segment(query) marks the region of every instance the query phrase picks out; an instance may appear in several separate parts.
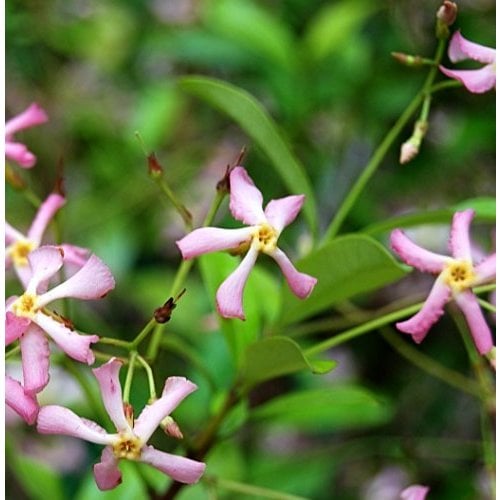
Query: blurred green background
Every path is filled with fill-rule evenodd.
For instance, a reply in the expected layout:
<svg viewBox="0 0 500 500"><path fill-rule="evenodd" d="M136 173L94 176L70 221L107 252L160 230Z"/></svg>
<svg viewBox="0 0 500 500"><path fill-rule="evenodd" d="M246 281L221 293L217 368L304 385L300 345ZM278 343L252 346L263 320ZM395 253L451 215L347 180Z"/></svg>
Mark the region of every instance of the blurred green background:
<svg viewBox="0 0 500 500"><path fill-rule="evenodd" d="M225 80L250 92L265 106L308 171L318 200L321 230L325 229L341 200L387 131L421 86L427 71L400 66L390 55L391 50L432 57L435 49L434 24L438 1L200 0L164 1L6 0L6 113L8 119L35 100L49 113L49 123L18 135L39 158L35 169L21 173L42 199L51 191L62 164L68 201L59 218L64 241L90 248L112 268L118 283L105 306L75 306L76 323L81 330L129 339L134 337L156 307L166 300L172 277L180 260L174 241L185 233L180 218L164 201L156 185L148 178L144 150L134 134L138 130L148 152L154 150L172 186L200 224L213 196L216 183L246 145L245 165L267 200L288 194L267 157L232 120L177 87L178 76L200 74ZM381 426L335 432L330 426L307 433L300 429L275 429L270 423L253 422L219 457L221 475L315 499L392 499L390 485L405 486L415 481L433 486L430 498L465 499L489 498L482 466L476 400L434 380L404 361L377 335L367 335L330 354L343 360L337 379L359 382L392 398L395 412ZM444 208L478 196L494 196L495 136L495 92L475 96L458 87L435 95L432 103L429 131L417 158L405 167L398 164L399 145L411 135L412 123L406 128L348 218L342 232L355 231L393 215ZM205 294L197 272L192 273L188 286L189 310L180 307L171 326L195 349L218 390L227 387L233 368L216 329L209 298ZM456 26L466 38L491 47L495 44L495 1L460 1ZM420 348L448 366L464 372L467 359L451 320L446 319ZM6 192L7 219L14 227L26 229L35 213L24 198L8 186ZM283 236L283 244L298 255L309 247L303 215ZM186 427L196 428L207 411L210 391L206 387L185 413ZM165 352L159 375L199 373L174 354ZM306 375L275 383L270 392L286 391L287 385L323 387L335 381ZM421 283L384 291L361 304L371 307L380 306ZM64 492L72 499L80 485L76 471L65 475ZM421 234L438 246L446 242L447 230L438 227ZM9 488L10 498L36 497L15 478ZM489 227L478 225L477 239L486 251L491 250ZM32 436L27 429L13 433L15 446ZM227 227L234 223L223 209L216 222ZM8 294L20 291L14 281L7 281ZM93 449L88 464L98 455ZM191 406L198 416L188 416Z"/></svg>

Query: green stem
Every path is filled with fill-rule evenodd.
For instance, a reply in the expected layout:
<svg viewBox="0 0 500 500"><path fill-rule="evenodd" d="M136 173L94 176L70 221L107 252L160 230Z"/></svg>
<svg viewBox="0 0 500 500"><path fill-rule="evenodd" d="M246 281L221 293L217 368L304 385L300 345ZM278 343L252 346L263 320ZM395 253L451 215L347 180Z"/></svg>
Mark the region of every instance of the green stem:
<svg viewBox="0 0 500 500"><path fill-rule="evenodd" d="M448 88L452 88L463 87L463 85L460 81L456 80L445 80L447 81L440 82L431 86L429 90L429 92L433 93L439 91L444 90Z"/></svg>
<svg viewBox="0 0 500 500"><path fill-rule="evenodd" d="M136 350L137 348L140 344L147 336L153 329L157 324L157 323L154 317L153 317L136 337L133 341L129 343L129 348L132 350Z"/></svg>
<svg viewBox="0 0 500 500"><path fill-rule="evenodd" d="M132 351L130 354L130 358L128 366L126 378L123 391L123 403L129 403L129 399L134 370L135 370L135 360L138 355L137 351Z"/></svg>
<svg viewBox="0 0 500 500"><path fill-rule="evenodd" d="M348 330L305 350L304 353L307 357L323 352L333 347L351 340L361 335L377 329L398 320L415 313L421 309L424 303L422 302L385 315Z"/></svg>
<svg viewBox="0 0 500 500"><path fill-rule="evenodd" d="M222 489L232 492L246 495L250 495L254 498L285 500L308 500L304 497L298 496L277 491L230 480L211 476L205 476L202 481Z"/></svg>
<svg viewBox="0 0 500 500"><path fill-rule="evenodd" d="M481 399L481 388L477 382L471 380L460 373L445 367L435 361L430 357L424 354L410 345L401 338L401 336L393 332L390 328L387 327L382 330L382 336L400 355L428 374L433 376L453 387L468 393L480 399Z"/></svg>
<svg viewBox="0 0 500 500"><path fill-rule="evenodd" d="M173 284L170 291L170 296L174 296L178 294L190 270L194 263L194 260L183 260L180 265L175 276ZM147 357L151 362L156 358L160 345L163 332L166 324L157 324L153 332L152 337L147 352ZM215 196L203 222L202 227L206 227L211 224L226 194L227 193L217 190Z"/></svg>
<svg viewBox="0 0 500 500"><path fill-rule="evenodd" d="M480 305L485 309L493 313L496 313L496 307L491 304L488 302L478 297L477 298L477 299Z"/></svg>
<svg viewBox="0 0 500 500"><path fill-rule="evenodd" d="M188 232L193 229L192 222L192 215L186 208L177 198L177 197L163 177L160 177L156 179L157 184L168 199L173 205L177 211L181 216Z"/></svg>
<svg viewBox="0 0 500 500"><path fill-rule="evenodd" d="M119 339L107 337L100 337L98 343L109 345L112 345L117 347L121 347L125 349L130 350L130 342Z"/></svg>
<svg viewBox="0 0 500 500"><path fill-rule="evenodd" d="M20 349L20 344L18 344L7 352L5 354L5 360L6 360L12 357L18 353L20 352L21 348Z"/></svg>
<svg viewBox="0 0 500 500"><path fill-rule="evenodd" d="M146 372L148 380L148 382L150 393L150 401L152 402L156 400L157 398L155 386L154 378L152 370L150 366L141 355L137 355L137 359L141 364Z"/></svg>
<svg viewBox="0 0 500 500"><path fill-rule="evenodd" d="M411 117L417 109L423 99L429 100L432 83L436 75L438 68L437 66L442 58L445 46L445 41L440 39L434 59L435 65L430 68L428 75L421 90L413 99L401 115L395 124L389 131L379 146L376 150L363 171L354 184L346 197L341 204L336 214L326 232L324 238L325 241L332 239L336 236L340 229L342 224L363 190L378 168L389 149Z"/></svg>

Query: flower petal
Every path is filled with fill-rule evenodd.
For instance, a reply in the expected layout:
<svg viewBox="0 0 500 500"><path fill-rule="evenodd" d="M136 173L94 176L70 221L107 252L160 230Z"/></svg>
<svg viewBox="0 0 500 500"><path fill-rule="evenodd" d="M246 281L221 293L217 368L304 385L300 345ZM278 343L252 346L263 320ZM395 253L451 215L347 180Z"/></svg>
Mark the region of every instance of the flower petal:
<svg viewBox="0 0 500 500"><path fill-rule="evenodd" d="M148 441L150 437L163 419L171 413L180 403L184 398L197 389L195 384L183 377L169 377L166 381L163 389L162 396L153 403L145 407L135 422L133 430L134 434L144 442Z"/></svg>
<svg viewBox="0 0 500 500"><path fill-rule="evenodd" d="M32 103L27 109L12 118L5 123L5 135L8 137L20 130L42 124L48 121L48 117L45 111L36 103Z"/></svg>
<svg viewBox="0 0 500 500"><path fill-rule="evenodd" d="M262 207L263 199L262 194L255 185L244 167L238 166L230 172L230 202L229 207L231 212L235 219L239 220L246 224L251 225L261 224L267 222Z"/></svg>
<svg viewBox="0 0 500 500"><path fill-rule="evenodd" d="M89 257L90 251L85 248L67 244L62 244L59 246L63 249L64 255L64 264L71 264L81 267L86 263Z"/></svg>
<svg viewBox="0 0 500 500"><path fill-rule="evenodd" d="M475 215L474 210L468 209L461 212L456 212L453 217L450 234L449 243L449 248L452 254L455 259L461 259L471 261L472 257L470 240L469 235L470 224Z"/></svg>
<svg viewBox="0 0 500 500"><path fill-rule="evenodd" d="M28 260L30 264L32 275L26 290L31 293L36 293L38 288L41 283L45 282L49 279L62 267L63 261L62 251L59 247L53 246L43 246L32 251L28 256ZM44 306L47 302L40 305Z"/></svg>
<svg viewBox="0 0 500 500"><path fill-rule="evenodd" d="M116 435L106 433L106 431L96 423L80 417L70 410L64 407L55 405L48 405L42 407L39 412L37 422L37 431L42 434L53 434L66 435L82 439L93 443L106 445L111 444L117 439Z"/></svg>
<svg viewBox="0 0 500 500"><path fill-rule="evenodd" d="M184 259L190 259L209 252L224 250L235 248L241 244L251 239L253 228L248 227L237 229L225 229L210 227L195 229L195 230L188 234L176 243Z"/></svg>
<svg viewBox="0 0 500 500"><path fill-rule="evenodd" d="M122 482L122 475L118 467L118 462L110 447L105 447L102 452L100 462L94 465L93 470L95 480L98 487L101 491L109 490L114 488Z"/></svg>
<svg viewBox="0 0 500 500"><path fill-rule="evenodd" d="M470 70L451 70L440 65L439 67L442 73L449 77L460 81L466 88L468 90L473 93L484 93L492 89L496 86L496 79L495 70L492 65L487 65L482 68Z"/></svg>
<svg viewBox="0 0 500 500"><path fill-rule="evenodd" d="M455 300L464 314L468 324L470 332L479 353L483 355L489 352L493 346L492 336L476 297L471 290L465 290L455 296Z"/></svg>
<svg viewBox="0 0 500 500"><path fill-rule="evenodd" d="M20 383L9 376L5 376L5 392L6 404L22 417L28 424L32 425L36 420L39 409L39 406L35 398L25 393Z"/></svg>
<svg viewBox="0 0 500 500"><path fill-rule="evenodd" d="M293 195L275 200L271 200L267 205L264 212L268 222L279 233L296 218L303 205L305 199L305 195Z"/></svg>
<svg viewBox="0 0 500 500"><path fill-rule="evenodd" d="M206 466L204 463L183 457L159 451L151 446L146 446L142 449L141 456L141 461L149 464L168 475L173 479L182 483L191 484L197 482L204 473Z"/></svg>
<svg viewBox="0 0 500 500"><path fill-rule="evenodd" d="M488 282L494 279L496 275L496 252L488 257L476 266L473 268L477 278L477 281L474 286Z"/></svg>
<svg viewBox="0 0 500 500"><path fill-rule="evenodd" d="M119 371L123 363L115 358L111 358L108 362L93 370L93 372L97 379L100 387L102 399L107 412L118 431L131 431L130 426L125 416L123 404L122 390L119 378Z"/></svg>
<svg viewBox="0 0 500 500"><path fill-rule="evenodd" d="M6 311L5 337L5 344L8 345L18 339L28 328L32 321L28 318L23 317L19 317L10 311Z"/></svg>
<svg viewBox="0 0 500 500"><path fill-rule="evenodd" d="M98 299L104 297L108 292L114 288L115 282L110 270L97 256L92 255L81 269L68 279L39 297L39 304L46 305L54 300L66 297L70 297L88 300L91 299Z"/></svg>
<svg viewBox="0 0 500 500"><path fill-rule="evenodd" d="M66 202L65 198L59 194L53 193L52 192L42 204L38 210L36 215L27 234L27 239L34 241L38 247L41 243L42 237L48 225L56 213Z"/></svg>
<svg viewBox="0 0 500 500"><path fill-rule="evenodd" d="M6 242L7 245L9 245L20 240L26 240L25 236L16 229L11 226L8 222L4 222L4 230Z"/></svg>
<svg viewBox="0 0 500 500"><path fill-rule="evenodd" d="M64 324L47 315L42 312L37 312L33 321L41 327L56 343L67 355L78 361L91 365L94 361L94 355L90 348L90 344L98 342L100 338L96 335L82 335L64 325Z"/></svg>
<svg viewBox="0 0 500 500"><path fill-rule="evenodd" d="M14 161L24 168L30 168L34 166L36 162L36 156L28 150L28 149L24 144L13 142L5 142L5 156L10 159Z"/></svg>
<svg viewBox="0 0 500 500"><path fill-rule="evenodd" d="M258 254L258 250L251 246L249 250L239 265L233 273L228 276L218 289L216 295L216 303L218 311L224 318L236 318L245 319L243 308L243 291L250 272L256 261Z"/></svg>
<svg viewBox="0 0 500 500"><path fill-rule="evenodd" d="M20 340L23 373L24 391L30 395L34 395L42 390L49 383L49 361L50 351L47 338L42 330L36 324L31 324Z"/></svg>
<svg viewBox="0 0 500 500"><path fill-rule="evenodd" d="M312 293L313 289L317 282L317 279L307 274L299 272L294 266L285 253L277 247L273 252L269 254L278 264L285 277L286 280L292 292L299 298L304 299L308 297Z"/></svg>
<svg viewBox="0 0 500 500"><path fill-rule="evenodd" d="M449 262L449 258L422 248L410 240L403 231L399 229L395 229L391 233L390 237L391 247L401 258L405 263L422 271L433 273L438 273L442 271L445 264Z"/></svg>
<svg viewBox="0 0 500 500"><path fill-rule="evenodd" d="M449 288L438 278L435 282L421 310L411 318L403 322L396 323L396 327L401 331L412 335L415 342L418 343L422 342L431 326L437 321L444 312L444 306L450 298L451 292Z"/></svg>
<svg viewBox="0 0 500 500"><path fill-rule="evenodd" d="M463 37L459 31L456 31L452 37L448 49L448 55L450 60L455 63L463 60L470 59L484 63L494 63L496 59L496 50L470 41Z"/></svg>
<svg viewBox="0 0 500 500"><path fill-rule="evenodd" d="M412 485L407 488L402 492L400 496L401 500L425 500L430 488L425 486L419 485Z"/></svg>

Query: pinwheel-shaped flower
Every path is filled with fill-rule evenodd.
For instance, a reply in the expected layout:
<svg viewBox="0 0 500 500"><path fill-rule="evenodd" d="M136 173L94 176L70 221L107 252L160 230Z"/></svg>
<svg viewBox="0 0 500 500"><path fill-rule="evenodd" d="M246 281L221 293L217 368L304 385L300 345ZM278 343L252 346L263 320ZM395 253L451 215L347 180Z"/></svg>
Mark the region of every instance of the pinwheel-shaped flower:
<svg viewBox="0 0 500 500"><path fill-rule="evenodd" d="M207 227L197 229L176 242L185 260L210 252L224 250L231 250L238 253L247 253L238 267L220 286L216 295L216 302L219 313L224 317L237 317L245 320L242 303L243 290L250 272L255 263L259 253L265 253L274 259L281 269L292 292L301 299L306 298L312 291L318 279L297 270L283 251L276 245L281 231L295 219L304 202L304 195L294 195L270 201L264 210L262 209L263 197L243 167L237 166L230 172L230 210L234 218L250 226L238 229L227 229Z"/></svg>
<svg viewBox="0 0 500 500"><path fill-rule="evenodd" d="M46 332L64 352L75 360L90 364L94 363L94 356L89 345L99 340L97 335L81 335L75 332L67 320L47 310L46 306L55 300L70 297L87 300L101 298L114 288L114 280L108 267L96 256L92 255L81 269L66 281L43 293L39 293L40 284L45 288L48 281L61 267L63 263L62 251L59 247L45 246L32 251L28 257L32 272L32 276L23 295L9 298L6 307L6 346L19 338L21 350L24 385L24 391L31 396L39 392L48 384L49 351L48 342L45 334Z"/></svg>
<svg viewBox="0 0 500 500"><path fill-rule="evenodd" d="M67 202L62 195L52 192L40 206L26 235L23 234L6 222L5 227L6 245L6 268L13 267L20 280L24 287L26 287L31 276L31 269L28 262L28 254L40 246L46 229L56 212ZM64 262L72 264L78 267L83 266L89 253L87 249L67 244L58 245L63 249L64 258Z"/></svg>
<svg viewBox="0 0 500 500"><path fill-rule="evenodd" d="M496 50L470 41L466 39L457 31L453 35L448 48L448 55L450 60L454 63L470 59L486 64L482 68L466 70L450 70L440 65L440 70L446 75L461 82L471 93L483 93L495 87L496 83Z"/></svg>
<svg viewBox="0 0 500 500"><path fill-rule="evenodd" d="M425 500L430 488L425 486L419 485L413 485L408 487L402 491L400 496L401 500Z"/></svg>
<svg viewBox="0 0 500 500"><path fill-rule="evenodd" d="M462 212L455 213L452 223L449 244L452 257L440 255L424 249L415 244L399 229L394 230L391 235L391 245L393 250L408 264L422 271L438 275L434 285L421 310L411 318L403 322L395 324L400 331L411 334L416 343L420 343L426 336L430 328L444 312L444 306L452 297L464 314L477 349L482 354L489 353L493 346L491 333L475 296L470 288L488 282L494 279L496 271L495 254L488 257L479 264L473 265L469 235L470 224L475 214L473 210L468 209Z"/></svg>
<svg viewBox="0 0 500 500"><path fill-rule="evenodd" d="M144 409L136 420L125 415L119 376L121 362L113 358L105 364L93 371L99 384L105 408L116 428L116 433L110 434L94 422L81 418L67 408L53 405L42 407L38 415L37 428L40 433L68 435L106 446L101 454L101 461L94 466L94 476L99 489L106 490L116 487L121 481L121 473L118 466L119 459L127 459L147 463L168 475L177 481L190 484L198 481L205 469L205 463L159 451L146 443L159 425L180 403L184 398L197 389L196 385L182 377L170 377L166 380L162 396Z"/></svg>
<svg viewBox="0 0 500 500"><path fill-rule="evenodd" d="M24 144L15 141L14 134L21 130L45 123L48 119L47 115L43 109L38 104L33 103L23 112L7 121L5 125L5 156L16 162L23 168L32 168L36 162L36 158L34 154L30 152Z"/></svg>

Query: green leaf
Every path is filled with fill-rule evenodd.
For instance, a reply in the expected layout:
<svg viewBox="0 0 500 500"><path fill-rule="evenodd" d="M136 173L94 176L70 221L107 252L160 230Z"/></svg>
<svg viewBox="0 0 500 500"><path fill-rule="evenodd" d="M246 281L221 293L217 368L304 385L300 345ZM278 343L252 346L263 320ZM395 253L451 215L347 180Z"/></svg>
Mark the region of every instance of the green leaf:
<svg viewBox="0 0 500 500"><path fill-rule="evenodd" d="M495 198L489 197L479 197L465 200L449 208L429 211L410 213L394 217L369 225L363 229L363 234L377 234L397 228L402 227L410 227L427 224L450 224L453 216L456 211L464 210L470 207L476 211L475 221L490 222L495 222L496 218L496 202Z"/></svg>
<svg viewBox="0 0 500 500"><path fill-rule="evenodd" d="M257 340L262 330L263 325L271 323L276 317L279 307L280 296L276 282L262 269L255 267L252 271L245 288L243 299L243 304L246 320L223 318L216 312L220 326L235 360L236 367L240 363L246 347ZM241 260L226 253L219 252L211 254L199 256L199 263L204 282L215 308L215 298L217 289L221 284L236 268Z"/></svg>
<svg viewBox="0 0 500 500"><path fill-rule="evenodd" d="M180 78L179 83L180 88L212 105L236 121L240 126L258 145L268 156L277 172L292 194L305 194L304 214L313 233L317 230L317 223L315 199L311 184L304 167L295 156L281 134L277 126L263 106L250 94L244 90L235 86L216 79L199 76Z"/></svg>
<svg viewBox="0 0 500 500"><path fill-rule="evenodd" d="M492 197L479 197L476 198L465 200L457 204L452 208L453 212L467 209L468 208L475 210L476 214L476 218L481 218L493 222L496 220L496 199Z"/></svg>
<svg viewBox="0 0 500 500"><path fill-rule="evenodd" d="M41 461L18 453L10 455L10 464L19 482L30 495L30 498L34 500L45 500L49 498L52 500L63 500L65 497L62 482L58 473L50 468ZM14 460L11 459L15 456Z"/></svg>
<svg viewBox="0 0 500 500"><path fill-rule="evenodd" d="M312 362L306 357L297 343L286 337L277 336L261 340L249 346L246 352L242 372L243 383L248 386L253 386L266 380L304 370L309 370L314 373L327 373L335 367L336 362L332 361L320 361Z"/></svg>
<svg viewBox="0 0 500 500"><path fill-rule="evenodd" d="M255 408L251 414L251 419L275 421L281 425L291 427L305 431L333 431L379 425L388 421L392 415L392 408L386 400L357 385L345 384L291 393L274 399L269 402Z"/></svg>
<svg viewBox="0 0 500 500"><path fill-rule="evenodd" d="M237 44L265 58L272 64L291 69L295 62L295 53L292 34L284 23L279 22L279 18L271 16L268 11L251 2L239 0L216 0L206 3L204 14L205 22L211 31L223 35L232 42Z"/></svg>
<svg viewBox="0 0 500 500"><path fill-rule="evenodd" d="M284 289L283 306L280 317L279 324L284 325L304 319L325 309L336 303L350 298L358 294L373 290L398 280L406 274L408 268L398 263L392 255L377 241L365 235L348 235L337 238L326 244L295 264L298 269L317 278L318 282L309 298L301 300L294 296L288 289Z"/></svg>
<svg viewBox="0 0 500 500"><path fill-rule="evenodd" d="M351 40L352 35L373 12L381 8L377 3L370 0L345 0L340 2L336 2L332 5L328 5L319 11L315 18L311 21L304 38L304 42L310 54L317 60L322 59L335 51L340 49Z"/></svg>

